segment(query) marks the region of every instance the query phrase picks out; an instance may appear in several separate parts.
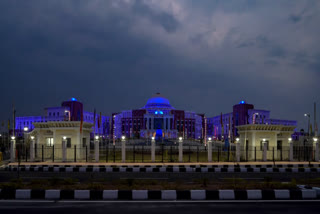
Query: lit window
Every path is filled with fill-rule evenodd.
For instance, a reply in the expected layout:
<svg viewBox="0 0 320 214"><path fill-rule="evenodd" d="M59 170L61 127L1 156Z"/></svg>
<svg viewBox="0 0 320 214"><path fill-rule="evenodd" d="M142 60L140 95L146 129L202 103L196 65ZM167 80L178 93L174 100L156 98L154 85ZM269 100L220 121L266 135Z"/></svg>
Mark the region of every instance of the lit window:
<svg viewBox="0 0 320 214"><path fill-rule="evenodd" d="M46 138L46 146L51 147L53 146L53 138Z"/></svg>

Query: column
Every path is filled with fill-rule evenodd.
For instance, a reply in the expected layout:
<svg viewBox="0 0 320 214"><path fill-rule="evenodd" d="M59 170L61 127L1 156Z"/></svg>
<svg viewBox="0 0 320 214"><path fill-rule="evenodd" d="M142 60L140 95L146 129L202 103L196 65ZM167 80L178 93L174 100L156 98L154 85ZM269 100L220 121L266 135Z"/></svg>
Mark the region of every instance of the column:
<svg viewBox="0 0 320 214"><path fill-rule="evenodd" d="M122 139L121 150L122 158L122 162L125 163L126 161L126 140L124 139Z"/></svg>
<svg viewBox="0 0 320 214"><path fill-rule="evenodd" d="M151 121L151 130L155 129L154 128L154 118L152 116Z"/></svg>
<svg viewBox="0 0 320 214"><path fill-rule="evenodd" d="M170 127L171 123L170 122L171 118L169 116L168 121L168 130L172 130L170 129L171 125Z"/></svg>
<svg viewBox="0 0 320 214"><path fill-rule="evenodd" d="M16 161L15 160L16 155L15 157L16 148L16 144L15 137L12 137L11 140L10 146L11 144L10 151L10 157L11 163Z"/></svg>
<svg viewBox="0 0 320 214"><path fill-rule="evenodd" d="M31 138L30 147L30 161L33 162L34 162L35 156L35 142L34 138L35 137Z"/></svg>
<svg viewBox="0 0 320 214"><path fill-rule="evenodd" d="M251 143L248 145L251 145L247 148L249 149L248 154L249 154L248 156L249 160L254 160L254 154L255 156L254 151L254 149L256 145L256 133L257 132L253 131L251 133Z"/></svg>
<svg viewBox="0 0 320 214"><path fill-rule="evenodd" d="M240 162L241 152L241 150L240 143L236 143L236 158L237 162Z"/></svg>
<svg viewBox="0 0 320 214"><path fill-rule="evenodd" d="M151 143L151 158L152 162L155 162L155 140L156 139L152 138Z"/></svg>
<svg viewBox="0 0 320 214"><path fill-rule="evenodd" d="M183 140L179 140L179 162L183 162Z"/></svg>
<svg viewBox="0 0 320 214"><path fill-rule="evenodd" d="M212 140L208 141L207 145L208 157L208 162L212 162L212 141L210 141Z"/></svg>
<svg viewBox="0 0 320 214"><path fill-rule="evenodd" d="M66 156L67 152L66 143L66 139L63 139L62 142L62 161L65 162L66 162L66 160L67 154Z"/></svg>
<svg viewBox="0 0 320 214"><path fill-rule="evenodd" d="M263 161L267 161L267 144L265 141L263 144Z"/></svg>
<svg viewBox="0 0 320 214"><path fill-rule="evenodd" d="M100 137L96 136L97 138L96 137L94 145L95 155L95 162L99 162L99 138Z"/></svg>

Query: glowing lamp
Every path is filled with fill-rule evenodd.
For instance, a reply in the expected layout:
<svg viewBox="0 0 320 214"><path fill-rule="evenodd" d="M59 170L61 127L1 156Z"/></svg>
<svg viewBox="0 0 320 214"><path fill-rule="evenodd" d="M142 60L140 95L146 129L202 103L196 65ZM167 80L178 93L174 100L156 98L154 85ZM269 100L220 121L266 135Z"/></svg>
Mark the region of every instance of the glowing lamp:
<svg viewBox="0 0 320 214"><path fill-rule="evenodd" d="M207 139L210 141L213 139L210 137Z"/></svg>
<svg viewBox="0 0 320 214"><path fill-rule="evenodd" d="M99 138L99 136L95 136L95 139L98 140Z"/></svg>
<svg viewBox="0 0 320 214"><path fill-rule="evenodd" d="M29 130L29 128L28 127L24 127L24 130L25 132Z"/></svg>
<svg viewBox="0 0 320 214"><path fill-rule="evenodd" d="M291 140L292 142L292 138L288 138L289 143Z"/></svg>
<svg viewBox="0 0 320 214"><path fill-rule="evenodd" d="M15 136L11 136L11 139L14 140L15 140Z"/></svg>
<svg viewBox="0 0 320 214"><path fill-rule="evenodd" d="M238 138L236 138L236 140L238 143L240 139Z"/></svg>
<svg viewBox="0 0 320 214"><path fill-rule="evenodd" d="M125 136L120 137L123 139L121 140L125 140Z"/></svg>
<svg viewBox="0 0 320 214"><path fill-rule="evenodd" d="M67 137L65 136L63 136L63 140L66 140Z"/></svg>
<svg viewBox="0 0 320 214"><path fill-rule="evenodd" d="M30 137L33 141L35 137L33 136Z"/></svg>

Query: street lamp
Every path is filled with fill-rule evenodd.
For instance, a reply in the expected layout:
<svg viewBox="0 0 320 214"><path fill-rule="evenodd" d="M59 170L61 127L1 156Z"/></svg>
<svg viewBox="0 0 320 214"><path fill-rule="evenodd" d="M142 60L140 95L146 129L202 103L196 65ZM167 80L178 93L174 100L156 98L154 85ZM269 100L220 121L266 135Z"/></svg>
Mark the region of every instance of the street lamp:
<svg viewBox="0 0 320 214"><path fill-rule="evenodd" d="M14 140L15 140L15 136L11 136L11 139Z"/></svg>
<svg viewBox="0 0 320 214"><path fill-rule="evenodd" d="M63 136L63 140L66 140L67 137L65 136Z"/></svg>
<svg viewBox="0 0 320 214"><path fill-rule="evenodd" d="M291 142L292 140L292 138L288 138L288 141Z"/></svg>
<svg viewBox="0 0 320 214"><path fill-rule="evenodd" d="M34 140L35 137L33 136L29 137L32 139L30 140Z"/></svg>
<svg viewBox="0 0 320 214"><path fill-rule="evenodd" d="M26 132L30 129L28 127L24 127L24 131Z"/></svg>
<svg viewBox="0 0 320 214"><path fill-rule="evenodd" d="M122 136L121 139L124 140L125 140L125 136Z"/></svg>
<svg viewBox="0 0 320 214"><path fill-rule="evenodd" d="M317 138L313 138L313 140L315 143L319 140Z"/></svg>
<svg viewBox="0 0 320 214"><path fill-rule="evenodd" d="M304 116L307 117L308 117L308 136L310 136L309 129L310 131L310 113L305 113Z"/></svg>
<svg viewBox="0 0 320 214"><path fill-rule="evenodd" d="M96 134L95 139L98 140L99 138L98 134L97 136Z"/></svg>
<svg viewBox="0 0 320 214"><path fill-rule="evenodd" d="M210 137L207 139L210 141L213 139Z"/></svg>
<svg viewBox="0 0 320 214"><path fill-rule="evenodd" d="M155 137L153 136L150 138L153 140L155 140Z"/></svg>
<svg viewBox="0 0 320 214"><path fill-rule="evenodd" d="M239 142L240 139L238 138L236 138L236 142Z"/></svg>
<svg viewBox="0 0 320 214"><path fill-rule="evenodd" d="M182 141L182 137L179 137L179 141Z"/></svg>

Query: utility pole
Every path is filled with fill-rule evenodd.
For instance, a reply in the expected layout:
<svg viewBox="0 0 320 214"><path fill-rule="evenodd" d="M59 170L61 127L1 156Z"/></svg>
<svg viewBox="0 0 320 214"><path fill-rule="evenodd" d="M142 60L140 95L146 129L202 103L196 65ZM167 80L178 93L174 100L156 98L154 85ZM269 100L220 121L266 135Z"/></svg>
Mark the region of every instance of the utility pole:
<svg viewBox="0 0 320 214"><path fill-rule="evenodd" d="M314 136L317 136L318 132L317 134L318 130L316 129L318 129L317 125L317 121L315 120L317 120L316 113L316 102L314 102Z"/></svg>

